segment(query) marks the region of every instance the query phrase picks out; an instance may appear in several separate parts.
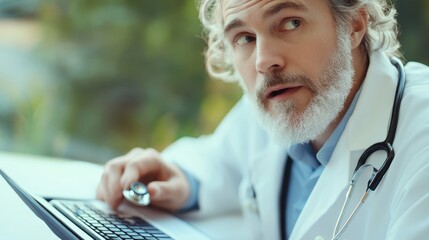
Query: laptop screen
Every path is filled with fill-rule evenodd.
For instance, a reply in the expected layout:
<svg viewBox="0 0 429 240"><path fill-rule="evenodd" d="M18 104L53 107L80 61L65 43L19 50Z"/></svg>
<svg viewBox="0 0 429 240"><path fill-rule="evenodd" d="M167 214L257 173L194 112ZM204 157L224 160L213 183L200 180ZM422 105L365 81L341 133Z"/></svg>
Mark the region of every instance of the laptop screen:
<svg viewBox="0 0 429 240"><path fill-rule="evenodd" d="M0 226L2 226L0 230L0 236L5 237L5 239L59 239L79 239L73 234L54 217L39 204L35 201L31 195L27 193L14 182L7 174L0 170L0 192L3 194L0 201L2 210L1 208Z"/></svg>

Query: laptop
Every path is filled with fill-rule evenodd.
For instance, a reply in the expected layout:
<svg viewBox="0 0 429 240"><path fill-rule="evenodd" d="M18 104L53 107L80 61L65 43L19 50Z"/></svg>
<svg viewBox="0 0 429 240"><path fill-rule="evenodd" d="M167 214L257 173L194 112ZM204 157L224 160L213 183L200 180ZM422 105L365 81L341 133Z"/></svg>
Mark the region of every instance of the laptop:
<svg viewBox="0 0 429 240"><path fill-rule="evenodd" d="M26 228L23 232L35 238L40 238L37 236L43 236L47 239L52 239L56 238L65 239L150 239L154 240L159 239L163 240L172 239L210 239L205 235L186 222L170 214L149 208L138 207L125 202L115 211L109 208L107 204L101 201L95 200L46 199L39 196L33 196L29 194L19 186L4 172L0 169L0 193L9 195L1 200L1 208L9 208L9 212L13 212L13 218L1 220L14 228L13 234L17 233L18 237L26 238L18 234L17 229ZM7 237L9 236L2 236L2 231L6 231L6 235L8 228L3 225L4 229L0 229L0 237ZM47 225L41 224L38 226L37 220L42 221ZM32 219L31 227L26 227L24 223L30 224ZM7 211L1 218L7 217ZM32 235L31 230L34 230L36 235ZM42 231L45 227L48 231ZM16 227L16 223L21 226ZM51 232L52 236L48 236ZM18 219L21 217L25 219Z"/></svg>

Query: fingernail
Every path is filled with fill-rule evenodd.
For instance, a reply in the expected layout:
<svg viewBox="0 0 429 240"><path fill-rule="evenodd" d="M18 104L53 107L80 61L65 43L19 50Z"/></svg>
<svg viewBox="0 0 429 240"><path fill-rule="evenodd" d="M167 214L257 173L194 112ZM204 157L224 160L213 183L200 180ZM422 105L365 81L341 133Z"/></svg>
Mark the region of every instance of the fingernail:
<svg viewBox="0 0 429 240"><path fill-rule="evenodd" d="M155 184L153 185L152 186L152 196L150 197L157 198L161 195L161 190L159 186Z"/></svg>

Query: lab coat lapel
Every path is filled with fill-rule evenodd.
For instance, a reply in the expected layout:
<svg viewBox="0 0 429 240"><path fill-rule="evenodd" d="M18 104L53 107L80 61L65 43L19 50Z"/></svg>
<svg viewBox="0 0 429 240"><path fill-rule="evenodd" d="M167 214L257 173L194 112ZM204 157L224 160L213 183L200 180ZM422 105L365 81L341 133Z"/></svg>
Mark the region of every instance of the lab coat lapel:
<svg viewBox="0 0 429 240"><path fill-rule="evenodd" d="M251 177L253 186L256 193L257 201L261 223L262 226L255 226L262 228L263 235L263 239L280 239L279 216L279 200L281 185L286 157L286 148L273 144L268 144L268 146L251 160Z"/></svg>
<svg viewBox="0 0 429 240"><path fill-rule="evenodd" d="M331 223L325 222L321 224L317 224L320 220L327 212L339 197L342 197L342 192L349 178L349 172L344 170L350 168L350 154L347 142L349 141L348 134L343 134L337 145L336 149L334 152L328 165L324 170L310 196L295 225L290 239L306 239L304 235L308 236L309 230L318 225L322 228L316 230L316 236L320 234L320 231L326 231L325 227L330 230L327 231L332 231ZM332 219L334 225L336 219ZM348 132L346 128L344 132Z"/></svg>
<svg viewBox="0 0 429 240"><path fill-rule="evenodd" d="M328 234L332 232L337 217L344 197L345 191L358 159L363 151L374 143L384 140L386 136L397 80L397 71L390 63L389 59L383 54L379 53L374 53L371 57L366 79L363 84L359 98L354 111L351 116L327 166L326 166L297 221L290 239L306 239L313 238L321 233Z"/></svg>

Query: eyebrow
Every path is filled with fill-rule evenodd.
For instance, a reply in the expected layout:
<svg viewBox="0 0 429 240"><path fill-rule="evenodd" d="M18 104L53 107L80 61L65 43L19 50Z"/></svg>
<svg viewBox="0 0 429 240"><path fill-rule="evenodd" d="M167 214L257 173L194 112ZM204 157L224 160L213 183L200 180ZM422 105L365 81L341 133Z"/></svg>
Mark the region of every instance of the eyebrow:
<svg viewBox="0 0 429 240"><path fill-rule="evenodd" d="M289 1L287 2L283 2L275 5L271 7L266 11L263 14L263 18L267 18L269 16L277 13L284 9L292 9L304 11L309 9L304 5L299 3L293 2L289 2Z"/></svg>
<svg viewBox="0 0 429 240"><path fill-rule="evenodd" d="M233 20L229 23L228 23L224 29L224 35L226 35L232 30L235 28L237 28L241 27L245 25L244 22L238 19L235 19Z"/></svg>
<svg viewBox="0 0 429 240"><path fill-rule="evenodd" d="M275 14L283 10L284 9L294 9L303 11L308 9L305 5L298 3L288 1L286 2L282 2L275 5L271 7L266 11L264 12L262 18L266 18L271 15ZM224 35L227 35L232 29L237 28L241 27L245 25L243 21L239 19L235 19L225 25L224 31Z"/></svg>

